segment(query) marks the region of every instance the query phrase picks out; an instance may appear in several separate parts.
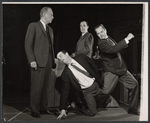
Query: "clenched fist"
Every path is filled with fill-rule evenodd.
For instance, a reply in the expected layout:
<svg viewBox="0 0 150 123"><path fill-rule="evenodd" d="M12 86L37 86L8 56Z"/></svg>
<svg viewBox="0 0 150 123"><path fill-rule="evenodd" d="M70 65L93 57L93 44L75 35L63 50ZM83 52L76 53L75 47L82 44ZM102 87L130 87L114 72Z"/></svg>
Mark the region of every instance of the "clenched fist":
<svg viewBox="0 0 150 123"><path fill-rule="evenodd" d="M130 40L135 37L132 33L129 33L127 37L125 38L128 40Z"/></svg>

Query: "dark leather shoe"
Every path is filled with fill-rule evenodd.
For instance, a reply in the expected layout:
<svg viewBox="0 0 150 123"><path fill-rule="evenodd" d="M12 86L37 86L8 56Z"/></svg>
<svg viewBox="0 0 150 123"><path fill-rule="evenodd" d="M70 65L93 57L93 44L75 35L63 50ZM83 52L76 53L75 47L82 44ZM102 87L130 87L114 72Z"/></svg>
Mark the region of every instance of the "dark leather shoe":
<svg viewBox="0 0 150 123"><path fill-rule="evenodd" d="M128 114L140 115L140 113L138 111L130 110L129 109Z"/></svg>
<svg viewBox="0 0 150 123"><path fill-rule="evenodd" d="M73 112L79 115L83 115L83 113L79 110L80 109L76 106Z"/></svg>
<svg viewBox="0 0 150 123"><path fill-rule="evenodd" d="M55 114L49 111L40 111L40 114L47 114L52 115Z"/></svg>
<svg viewBox="0 0 150 123"><path fill-rule="evenodd" d="M38 112L31 112L31 115L36 118L40 118L40 116Z"/></svg>
<svg viewBox="0 0 150 123"><path fill-rule="evenodd" d="M68 113L73 111L73 108L71 107L67 107L66 112L67 115Z"/></svg>
<svg viewBox="0 0 150 123"><path fill-rule="evenodd" d="M61 113L57 111L55 112L54 113L55 116L59 116L60 114Z"/></svg>

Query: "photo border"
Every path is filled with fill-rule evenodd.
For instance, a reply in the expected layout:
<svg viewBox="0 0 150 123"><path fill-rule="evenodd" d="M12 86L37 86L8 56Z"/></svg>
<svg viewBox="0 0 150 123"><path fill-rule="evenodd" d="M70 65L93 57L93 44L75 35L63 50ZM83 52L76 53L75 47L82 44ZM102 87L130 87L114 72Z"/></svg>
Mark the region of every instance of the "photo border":
<svg viewBox="0 0 150 123"><path fill-rule="evenodd" d="M148 50L149 46L149 35L148 37L149 28L149 1L141 1L137 0L133 2L147 2L148 4L148 5L144 6L146 7L146 9L143 14L146 14L144 15L148 17L145 17L144 23L143 21L144 25L143 23L144 28L142 29L144 34L141 34L145 36L144 37L142 40L144 43L144 47L142 51L144 55L142 58L143 61L142 62L144 70L142 68L141 70L141 74L143 71L143 77L141 79L142 82L143 80L143 84L145 84L144 82L147 82L147 85L143 85L145 88L143 90L144 96L144 94L148 94L148 98L141 97L143 98L144 105L148 105L149 102L149 83L148 85L149 80L148 81L149 73L148 69L149 67L149 48ZM53 4L59 3L57 4L61 3L65 3L63 4L70 2L75 2L74 4L83 2L85 3L90 2L94 3L92 2L105 2L110 3L108 2L112 3L112 0L102 1L97 0L95 1L81 1L81 0L77 2L73 1L60 1L62 0L58 1L53 1L55 0L47 1L42 1L36 0L38 1L31 0L29 3L33 2L33 4L37 4L39 1L42 5L44 3L42 2L55 3ZM1 49L0 56L1 64L2 62L2 55L3 49L2 51L3 47L3 33L2 16L1 19L1 26L0 24L1 29L1 33L0 35L1 39L0 43L1 41ZM143 121L143 117L147 115L148 115L149 109L149 105L147 110L146 108L148 107L143 107L143 109L141 109L142 113L140 116L141 121ZM2 84L2 71L0 71L1 79L0 81L1 85L0 84L1 90L3 89ZM122 1L114 0L113 3L113 4L120 2L124 2L129 3L123 0ZM5 2L10 2L8 3L14 2L16 2L15 0L11 0L12 1L8 0L5 0ZM1 106L2 107L2 97L0 102ZM20 1L22 0L19 1L16 3L20 2L24 3L24 1ZM0 119L1 122L4 122L4 120L2 119ZM0 70L2 70L2 64L0 67ZM1 16L2 14L2 8L1 9ZM147 39L148 43L147 45L146 41ZM2 90L0 93L2 96ZM2 109L1 110L1 116L2 114ZM148 118L148 123L149 121L149 116ZM141 116L141 115L143 115L142 119ZM97 121L100 122L104 122L102 121ZM136 122L140 122L138 121L133 121ZM148 86L148 88L146 88L147 86ZM146 115L145 113L146 110ZM64 121L67 122L69 121ZM2 5L0 6L2 7ZM40 122L39 120L38 122ZM49 122L51 122L50 120ZM110 120L109 122L111 122ZM128 122L130 122L129 120Z"/></svg>

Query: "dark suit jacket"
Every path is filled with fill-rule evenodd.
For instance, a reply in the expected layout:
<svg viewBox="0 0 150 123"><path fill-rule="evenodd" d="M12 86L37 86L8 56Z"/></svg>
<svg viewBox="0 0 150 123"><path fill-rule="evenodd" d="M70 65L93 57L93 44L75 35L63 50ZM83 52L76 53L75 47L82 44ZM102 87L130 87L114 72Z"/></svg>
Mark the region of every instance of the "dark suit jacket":
<svg viewBox="0 0 150 123"><path fill-rule="evenodd" d="M93 50L94 39L91 33L88 32L86 33L82 36L81 37L77 43L75 53L76 55L81 54L83 54L87 56L91 57Z"/></svg>
<svg viewBox="0 0 150 123"><path fill-rule="evenodd" d="M36 61L39 67L45 67L46 63L47 63L48 57L50 51L52 52L53 59L52 60L54 65L54 55L53 46L52 47L51 45L52 49L52 50L49 51L49 47L50 45L48 37L44 28L41 22L40 21L32 23L31 23L28 28L25 39L25 49L26 53L29 63L33 62L31 61ZM49 34L52 42L52 46L53 44L53 32L52 28L48 26L49 28Z"/></svg>
<svg viewBox="0 0 150 123"><path fill-rule="evenodd" d="M108 72L108 71L118 75L122 75L126 73L127 71L126 67L123 61L123 58L122 60L122 64L120 67L120 61L118 56L117 53L128 46L125 41L126 40L123 40L118 43L115 43L117 44L113 46L105 39L98 39L98 45L100 52L102 60L102 66L104 71L107 72Z"/></svg>
<svg viewBox="0 0 150 123"><path fill-rule="evenodd" d="M61 76L61 77L63 81L62 86L62 90L60 102L60 109L64 109L66 108L69 95L71 86L75 89L78 94L79 96L80 94L81 99L83 98L83 94L80 86L77 80L71 71L68 67L69 66L66 66ZM102 83L98 73L98 69L93 60L86 56L82 54L79 55L74 58L74 59L88 71L92 77L94 77L100 86L101 87L102 87L103 83Z"/></svg>

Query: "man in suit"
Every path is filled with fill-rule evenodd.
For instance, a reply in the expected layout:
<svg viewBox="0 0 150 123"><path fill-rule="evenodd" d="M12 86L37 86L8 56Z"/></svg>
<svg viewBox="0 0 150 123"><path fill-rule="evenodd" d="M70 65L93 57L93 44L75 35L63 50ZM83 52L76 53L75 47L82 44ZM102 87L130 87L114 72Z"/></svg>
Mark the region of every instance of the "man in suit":
<svg viewBox="0 0 150 123"><path fill-rule="evenodd" d="M60 119L64 116L66 116L66 111L68 99L71 89L72 86L74 89L78 94L78 96L80 96L81 101L83 101L84 102L82 107L78 107L79 111L80 111L84 114L90 116L94 116L96 115L98 106L100 106L100 104L106 103L110 103L108 102L111 101L109 95L102 94L100 87L104 86L103 85L101 82L100 78L99 78L97 66L95 64L93 60L86 56L82 54L78 55L77 56L73 58L65 51L60 51L57 55L57 59L63 62L66 66L61 76L63 82L62 85L62 89L60 103L60 108L61 112L57 119L59 120ZM97 105L98 102L99 105Z"/></svg>
<svg viewBox="0 0 150 123"><path fill-rule="evenodd" d="M89 57L91 58L92 57L93 49L94 39L92 34L88 32L88 30L89 26L87 21L82 21L80 24L81 37L80 38L77 43L75 53L72 54L72 58L73 57L79 54L84 54Z"/></svg>
<svg viewBox="0 0 150 123"><path fill-rule="evenodd" d="M48 111L48 89L47 87L49 86L51 71L52 67L55 68L54 56L53 43L53 32L52 28L47 24L51 23L54 18L52 9L49 7L43 7L40 12L40 21L29 24L26 35L25 40L25 50L27 57L29 63L31 68L31 81L30 94L30 98L31 114L33 117L40 118L40 113L43 114L50 114L52 113Z"/></svg>
<svg viewBox="0 0 150 123"><path fill-rule="evenodd" d="M74 57L80 54L83 54L89 57L90 58L92 57L93 49L94 39L92 34L88 32L89 25L87 21L81 21L80 24L80 28L81 34L80 38L77 43L76 46L75 53L71 53L73 54L70 56ZM76 104L76 101L75 103L70 97L70 102L71 102L70 106L70 108L74 108ZM70 92L72 93L71 96L71 98L74 92ZM71 100L73 101L72 103Z"/></svg>
<svg viewBox="0 0 150 123"><path fill-rule="evenodd" d="M98 46L101 53L102 65L102 66L104 73L104 82L103 93L108 94L109 94L112 92L116 85L118 81L122 83L125 87L131 90L132 90L130 96L128 113L139 115L138 109L139 103L139 85L137 81L129 71L127 70L123 60L119 52L120 51L127 47L129 42L134 36L133 34L129 33L127 37L118 43L117 43L107 35L107 31L105 27L101 24L97 26L96 25L95 30L98 37L99 37L98 42Z"/></svg>

